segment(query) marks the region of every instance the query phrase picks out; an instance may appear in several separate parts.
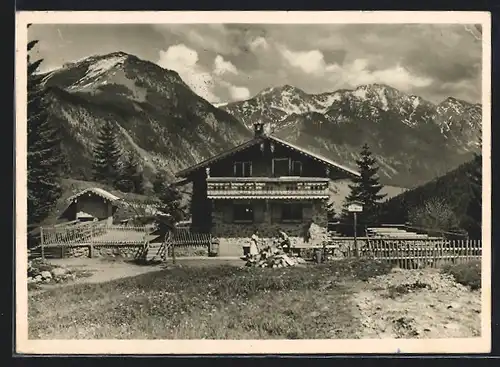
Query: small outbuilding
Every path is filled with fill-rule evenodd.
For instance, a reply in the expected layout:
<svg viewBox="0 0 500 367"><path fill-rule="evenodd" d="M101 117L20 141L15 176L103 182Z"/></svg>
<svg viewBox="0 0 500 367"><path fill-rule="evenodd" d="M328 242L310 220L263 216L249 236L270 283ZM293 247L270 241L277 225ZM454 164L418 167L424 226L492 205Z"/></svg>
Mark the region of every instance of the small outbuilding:
<svg viewBox="0 0 500 367"><path fill-rule="evenodd" d="M121 199L107 191L97 187L93 187L84 190L68 198L69 205L60 216L61 219L66 219L70 221L77 220L82 221L107 220L109 224L113 224L113 216L118 208L118 204Z"/></svg>

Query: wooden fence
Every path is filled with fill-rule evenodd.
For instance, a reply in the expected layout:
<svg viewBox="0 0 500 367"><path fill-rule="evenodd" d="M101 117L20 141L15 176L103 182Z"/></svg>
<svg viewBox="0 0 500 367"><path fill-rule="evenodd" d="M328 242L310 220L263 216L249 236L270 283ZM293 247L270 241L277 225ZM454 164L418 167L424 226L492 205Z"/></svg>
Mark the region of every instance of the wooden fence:
<svg viewBox="0 0 500 367"><path fill-rule="evenodd" d="M205 233L195 232L187 228L177 228L169 233L167 240L167 245L171 254L175 253L174 248L183 249L190 248L206 248L209 255L215 255L218 251L218 242L216 238L211 235L211 233Z"/></svg>
<svg viewBox="0 0 500 367"><path fill-rule="evenodd" d="M64 255L64 249L69 248L89 246L91 255L93 247L145 246L148 241L148 236L154 227L150 225L142 226L118 225L110 225L106 220L94 222L69 222L52 226L40 227L40 232L41 242L39 248L36 248L31 251L36 258L39 254L42 258L52 249L60 249L60 253Z"/></svg>
<svg viewBox="0 0 500 367"><path fill-rule="evenodd" d="M429 238L425 239L419 238L404 238L400 239L394 238L376 238L362 237L357 239L355 247L354 244L354 238L339 237L332 239L330 245L338 249L345 257L353 257L357 256L367 258L371 258L390 262L403 268L410 269L425 267L438 267L442 265L451 263L456 264L468 262L474 260L480 260L482 255L482 245L480 240L449 240L437 238Z"/></svg>

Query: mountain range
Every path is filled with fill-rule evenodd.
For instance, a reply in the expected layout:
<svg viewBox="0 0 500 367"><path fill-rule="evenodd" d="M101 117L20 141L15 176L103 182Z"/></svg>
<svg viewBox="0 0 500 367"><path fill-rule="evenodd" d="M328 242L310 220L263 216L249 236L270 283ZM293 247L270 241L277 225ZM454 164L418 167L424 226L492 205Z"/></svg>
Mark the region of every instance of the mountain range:
<svg viewBox="0 0 500 367"><path fill-rule="evenodd" d="M171 179L175 172L251 138L253 122L261 121L271 124L275 134L291 142L322 154L353 168L362 144L368 143L379 163L381 181L388 185L412 187L445 173L471 158L473 152L480 150L481 118L481 105L468 103L451 97L436 105L417 96L408 95L389 86L378 84L364 85L352 90L342 90L313 95L289 85L265 89L249 100L214 106L193 92L177 73L124 52L116 52L111 54L91 56L47 73L43 77L50 101L50 115L60 124L63 135L63 148L68 157L68 173L70 177L89 180L91 174L92 146L101 122L109 120L118 124L124 149L134 152L142 163L146 177L150 178L158 169L164 170Z"/></svg>
<svg viewBox="0 0 500 367"><path fill-rule="evenodd" d="M360 86L352 90L343 90L313 95L289 85L265 89L250 100L218 106L236 117L249 127L257 120L273 123L275 133L291 142L352 166L362 145L367 142L379 162L381 180L394 185L412 187L444 174L472 157L471 153L480 151L481 120L482 112L481 105L473 104L451 97L436 105L418 96L406 94L387 85L373 84Z"/></svg>

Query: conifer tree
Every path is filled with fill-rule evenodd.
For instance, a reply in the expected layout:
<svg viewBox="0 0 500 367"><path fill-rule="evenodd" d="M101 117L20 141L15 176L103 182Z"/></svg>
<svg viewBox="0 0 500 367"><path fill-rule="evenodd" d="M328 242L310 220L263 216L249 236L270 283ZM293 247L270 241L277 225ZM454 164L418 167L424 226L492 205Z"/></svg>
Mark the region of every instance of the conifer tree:
<svg viewBox="0 0 500 367"><path fill-rule="evenodd" d="M164 173L160 171L158 171L155 176L155 178L153 182L153 192L158 195L160 194L166 181L166 177Z"/></svg>
<svg viewBox="0 0 500 367"><path fill-rule="evenodd" d="M97 142L94 147L93 152L93 169L94 179L99 182L105 183L111 186L116 187L121 177L121 171L120 162L122 153L118 139L116 125L110 121L105 121L101 127L98 135Z"/></svg>
<svg viewBox="0 0 500 367"><path fill-rule="evenodd" d="M128 153L125 157L121 171L120 175L121 175L120 179L117 184L117 188L125 192L134 192L140 194L144 194L144 180L141 168L140 169L138 161L132 153Z"/></svg>
<svg viewBox="0 0 500 367"><path fill-rule="evenodd" d="M180 193L174 185L170 184L165 180L165 176L162 172L158 172L153 183L153 189L160 202L157 208L160 212L166 214L166 216L162 214L156 216L157 230L157 234L164 239L168 232L174 228L177 223L186 217L186 209L182 204L182 197Z"/></svg>
<svg viewBox="0 0 500 367"><path fill-rule="evenodd" d="M363 203L363 211L358 214L358 223L366 225L369 224L374 224L377 220L379 203L385 198L386 194L381 194L382 185L379 182L379 178L377 175L378 167L367 144L364 144L362 148L360 159L356 161L360 175L360 177L355 177L353 180L353 184L349 185L351 191L346 200L346 204L353 201L359 201ZM343 218L347 219L349 214L344 207L343 214Z"/></svg>
<svg viewBox="0 0 500 367"><path fill-rule="evenodd" d="M31 61L28 53L27 81L27 172L28 226L36 224L45 219L57 200L61 195L62 191L60 182L62 165L64 156L61 150L61 143L60 130L49 117L47 96L42 84L42 77L36 72L43 60ZM27 49L29 53L39 41L35 40L28 43Z"/></svg>

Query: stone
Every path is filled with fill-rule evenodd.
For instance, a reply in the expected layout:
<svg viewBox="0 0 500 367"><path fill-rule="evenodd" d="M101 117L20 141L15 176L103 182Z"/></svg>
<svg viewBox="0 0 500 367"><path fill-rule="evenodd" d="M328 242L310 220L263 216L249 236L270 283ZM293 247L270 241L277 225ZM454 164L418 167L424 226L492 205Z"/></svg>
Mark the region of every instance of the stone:
<svg viewBox="0 0 500 367"><path fill-rule="evenodd" d="M47 278L43 279L43 282L48 283L50 283L52 278Z"/></svg>
<svg viewBox="0 0 500 367"><path fill-rule="evenodd" d="M456 303L452 303L446 307L448 308L446 309L458 309L460 308L460 304Z"/></svg>
<svg viewBox="0 0 500 367"><path fill-rule="evenodd" d="M60 268L54 268L51 273L55 277L61 277L65 275L68 271L67 269L59 267Z"/></svg>
<svg viewBox="0 0 500 367"><path fill-rule="evenodd" d="M43 279L50 279L52 278L52 274L48 271L42 271L44 272L40 272L42 273L40 274Z"/></svg>
<svg viewBox="0 0 500 367"><path fill-rule="evenodd" d="M35 275L34 281L37 282L41 282L43 278L42 277L41 275L37 275L36 277Z"/></svg>
<svg viewBox="0 0 500 367"><path fill-rule="evenodd" d="M34 283L35 282L33 278L32 277L28 277L27 280L28 283Z"/></svg>

